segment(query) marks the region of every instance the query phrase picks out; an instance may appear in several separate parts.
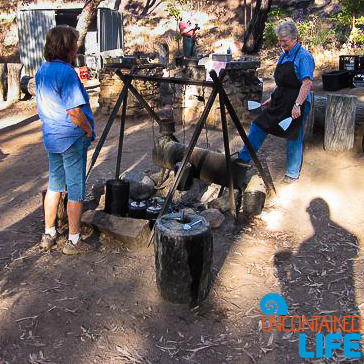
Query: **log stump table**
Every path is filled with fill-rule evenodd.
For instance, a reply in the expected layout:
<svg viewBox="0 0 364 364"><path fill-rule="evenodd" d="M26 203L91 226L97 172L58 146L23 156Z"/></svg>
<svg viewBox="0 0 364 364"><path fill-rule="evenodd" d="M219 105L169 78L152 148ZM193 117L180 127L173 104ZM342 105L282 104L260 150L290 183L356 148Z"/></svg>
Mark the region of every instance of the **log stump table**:
<svg viewBox="0 0 364 364"><path fill-rule="evenodd" d="M162 216L156 223L154 243L156 272L156 280L158 288L163 298L176 303L186 303L193 307L197 305L207 297L211 284L212 277L211 272L213 253L213 241L210 227L206 219L196 214L178 214L174 213Z"/></svg>

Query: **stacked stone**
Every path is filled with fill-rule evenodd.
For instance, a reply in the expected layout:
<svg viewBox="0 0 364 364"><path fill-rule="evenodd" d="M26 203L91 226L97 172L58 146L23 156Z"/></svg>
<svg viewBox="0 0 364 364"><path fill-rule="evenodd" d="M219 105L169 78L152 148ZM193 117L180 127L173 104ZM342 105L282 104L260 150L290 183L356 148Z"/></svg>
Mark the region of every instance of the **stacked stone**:
<svg viewBox="0 0 364 364"><path fill-rule="evenodd" d="M100 71L99 82L100 80L99 106L100 112L105 115L110 115L115 105L125 83L115 74L115 69L105 68ZM160 107L161 101L161 95L158 83L154 82L136 80L132 80L132 84L144 98L148 103L150 107L154 109ZM145 113L145 109L138 101L130 91L128 94L127 106L128 104L127 110L128 114L138 115ZM144 69L139 71L138 74L151 76L162 77L163 75L163 67L157 67L152 69ZM123 70L124 75L130 72ZM121 113L121 109L120 107L118 114L119 116Z"/></svg>
<svg viewBox="0 0 364 364"><path fill-rule="evenodd" d="M258 61L246 60L227 62L226 75L223 82L224 89L239 118L242 123L250 123L251 119L247 111L247 101L252 100L260 102L262 96L263 86L258 78L256 69L261 65ZM182 124L187 124L196 123L199 119L207 102L212 90L210 87L195 86L175 85L175 89L173 107L173 115L176 122ZM189 66L184 70L178 70L174 76L177 77L202 81L206 80L206 70L204 66ZM217 96L209 114L207 121L208 125L221 130L220 104L218 95ZM227 122L231 122L227 112Z"/></svg>
<svg viewBox="0 0 364 364"><path fill-rule="evenodd" d="M205 94L208 88L199 86L174 84L171 89L174 89L173 102L173 117L176 123L182 124L186 123L187 124L198 120L204 107L206 95ZM177 69L171 77L203 81L206 79L206 70L204 66L191 66L184 69Z"/></svg>

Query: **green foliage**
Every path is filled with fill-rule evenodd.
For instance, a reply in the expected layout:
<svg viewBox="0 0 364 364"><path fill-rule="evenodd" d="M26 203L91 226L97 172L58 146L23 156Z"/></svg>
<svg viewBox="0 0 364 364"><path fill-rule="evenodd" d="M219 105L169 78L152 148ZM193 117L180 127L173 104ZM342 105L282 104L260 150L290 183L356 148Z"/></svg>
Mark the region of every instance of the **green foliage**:
<svg viewBox="0 0 364 364"><path fill-rule="evenodd" d="M169 16L175 19L176 20L178 20L180 16L181 12L181 10L173 6L169 7Z"/></svg>
<svg viewBox="0 0 364 364"><path fill-rule="evenodd" d="M280 18L283 16L285 17L291 15L294 11L290 9L274 8L275 9L271 9L268 14L268 18L275 18L276 21L278 19L276 18Z"/></svg>
<svg viewBox="0 0 364 364"><path fill-rule="evenodd" d="M270 22L268 22L265 24L265 28L263 34L263 47L266 48L272 48L277 46L278 44L278 37L275 31L275 28L274 23Z"/></svg>
<svg viewBox="0 0 364 364"><path fill-rule="evenodd" d="M352 16L356 16L357 15L362 11L364 10L364 0L339 0L339 3L343 5L343 12L348 13Z"/></svg>
<svg viewBox="0 0 364 364"><path fill-rule="evenodd" d="M306 20L296 21L296 23L299 33L299 39L309 48L315 47L330 48L336 47L340 43L342 43L344 38L343 34L348 28L348 22L350 18L339 17L340 21L332 18L324 21L317 16L313 15ZM275 28L282 22L290 19L285 16L290 12L284 11L280 9L276 9L268 14L272 15L270 21L266 23L263 35L263 48L270 48L278 46L278 39L275 33ZM335 27L331 24L335 22Z"/></svg>

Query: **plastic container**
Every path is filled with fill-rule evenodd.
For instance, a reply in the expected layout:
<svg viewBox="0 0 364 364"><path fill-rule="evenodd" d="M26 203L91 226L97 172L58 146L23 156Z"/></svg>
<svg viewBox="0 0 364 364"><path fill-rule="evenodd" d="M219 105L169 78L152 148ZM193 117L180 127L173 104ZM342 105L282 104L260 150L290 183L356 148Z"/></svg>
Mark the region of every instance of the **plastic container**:
<svg viewBox="0 0 364 364"><path fill-rule="evenodd" d="M353 72L357 71L359 68L359 56L355 55L343 55L339 56L339 70L344 70L348 71Z"/></svg>
<svg viewBox="0 0 364 364"><path fill-rule="evenodd" d="M349 71L341 70L337 71L335 71L327 72L322 74L323 88L326 91L336 91L338 90L349 86L351 81L351 77Z"/></svg>

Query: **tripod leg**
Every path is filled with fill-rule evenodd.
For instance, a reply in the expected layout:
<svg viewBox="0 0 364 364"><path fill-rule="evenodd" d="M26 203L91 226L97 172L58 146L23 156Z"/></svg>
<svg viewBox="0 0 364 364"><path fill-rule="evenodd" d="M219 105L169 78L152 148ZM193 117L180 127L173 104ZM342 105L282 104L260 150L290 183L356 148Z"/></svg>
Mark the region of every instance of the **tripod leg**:
<svg viewBox="0 0 364 364"><path fill-rule="evenodd" d="M139 102L143 105L151 117L160 125L160 121L161 121L159 117L153 110L145 100L143 96L137 91L133 85L130 85L129 89L133 94L138 101ZM125 80L126 76L125 76L119 71L117 71L116 74L123 80Z"/></svg>
<svg viewBox="0 0 364 364"><path fill-rule="evenodd" d="M126 93L123 102L122 112L121 119L120 129L119 140L118 151L116 168L115 179L119 179L122 153L124 134L125 128L126 110L127 106L128 90L126 90Z"/></svg>
<svg viewBox="0 0 364 364"><path fill-rule="evenodd" d="M110 130L118 112L127 92L129 86L131 82L131 78L128 78L126 82L125 81L124 86L120 94L112 112L106 125L103 131L99 141L92 156L88 170L86 176L86 182L92 169L98 157L102 147Z"/></svg>
<svg viewBox="0 0 364 364"><path fill-rule="evenodd" d="M183 173L192 153L195 146L196 146L197 142L210 111L212 107L218 92L216 86L212 90L211 94L203 112L197 124L193 135L191 139L185 155L181 163L181 167L180 167L176 176L174 182L167 195L163 206L157 218L157 220L164 214L172 200L173 196L178 185L182 177ZM154 234L154 226L149 238L148 248L153 240Z"/></svg>
<svg viewBox="0 0 364 364"><path fill-rule="evenodd" d="M235 202L234 193L234 186L233 182L232 169L230 155L229 140L225 109L224 96L220 89L219 91L220 109L222 128L223 132L223 136L225 155L226 163L227 167L229 191L229 201L230 211L232 215L233 215L235 219L237 218Z"/></svg>
<svg viewBox="0 0 364 364"><path fill-rule="evenodd" d="M223 88L222 84L215 71L210 71L210 75L219 91L223 94L224 98L224 102L234 124L249 152L261 176L268 191L273 191L276 196L276 191L273 183L268 178L248 138L243 128L240 123L240 121Z"/></svg>

